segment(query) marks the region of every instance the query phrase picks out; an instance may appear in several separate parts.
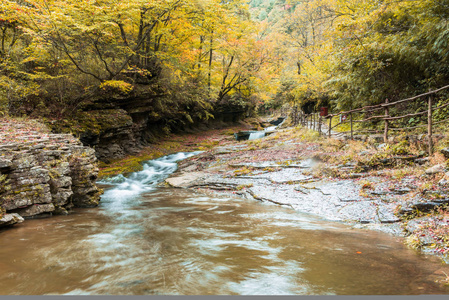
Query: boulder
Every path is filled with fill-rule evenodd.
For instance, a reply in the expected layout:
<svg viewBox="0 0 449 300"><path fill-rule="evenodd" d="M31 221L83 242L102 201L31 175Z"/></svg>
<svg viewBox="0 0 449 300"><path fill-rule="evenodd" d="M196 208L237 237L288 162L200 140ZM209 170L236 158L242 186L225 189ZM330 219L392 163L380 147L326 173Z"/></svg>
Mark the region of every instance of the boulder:
<svg viewBox="0 0 449 300"><path fill-rule="evenodd" d="M441 173L445 171L445 164L439 164L434 166L433 166L425 170L425 173L429 175L431 175Z"/></svg>
<svg viewBox="0 0 449 300"><path fill-rule="evenodd" d="M23 222L25 220L19 214L15 213L10 213L12 214L7 214L3 215L0 219L0 227L2 227L12 225Z"/></svg>
<svg viewBox="0 0 449 300"><path fill-rule="evenodd" d="M167 178L165 181L166 183L173 187L190 187L196 180L204 178L206 174L202 172L187 172L189 173L184 173L177 175L179 176Z"/></svg>

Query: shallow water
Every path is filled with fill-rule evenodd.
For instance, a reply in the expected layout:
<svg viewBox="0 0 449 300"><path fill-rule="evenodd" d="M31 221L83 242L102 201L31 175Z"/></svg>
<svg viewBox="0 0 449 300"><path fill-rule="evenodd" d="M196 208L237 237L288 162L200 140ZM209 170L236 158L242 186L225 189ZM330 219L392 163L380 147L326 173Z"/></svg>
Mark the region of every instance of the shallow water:
<svg viewBox="0 0 449 300"><path fill-rule="evenodd" d="M266 132L264 131L253 131L255 132L251 132L248 138L248 140L252 140L259 139L265 136Z"/></svg>
<svg viewBox="0 0 449 300"><path fill-rule="evenodd" d="M99 208L77 210L69 216L56 216L48 219L28 220L0 233L0 294L22 294L29 295L52 294L127 294L236 295L280 295L351 294L355 295L432 294L449 294L449 288L434 282L444 278L442 270L449 274L449 268L434 257L427 257L406 248L399 239L382 233L355 229L339 223L329 222L285 208L249 200L214 197L188 190L156 187L156 185L176 169L176 161L192 154L183 153L148 162L143 171L126 178L120 175L108 183Z"/></svg>

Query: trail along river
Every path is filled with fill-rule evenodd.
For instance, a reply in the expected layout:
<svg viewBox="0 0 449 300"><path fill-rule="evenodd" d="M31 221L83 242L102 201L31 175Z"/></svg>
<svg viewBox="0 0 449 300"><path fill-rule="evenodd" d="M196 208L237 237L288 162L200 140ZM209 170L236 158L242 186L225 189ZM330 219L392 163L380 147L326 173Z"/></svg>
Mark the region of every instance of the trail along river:
<svg viewBox="0 0 449 300"><path fill-rule="evenodd" d="M189 190L158 187L159 183L176 170L176 162L196 153L179 153L145 163L144 170L126 178L120 175L104 185L105 193L98 208L76 210L68 216L55 216L51 218L30 220L9 229L0 231L0 295L82 294L139 295L148 294L177 295L346 295L449 294L449 288L435 282L444 278L443 272L449 273L449 265L443 265L438 258L426 256L406 248L399 238L379 232L355 229L340 223L330 222L286 208L244 199L208 196Z"/></svg>

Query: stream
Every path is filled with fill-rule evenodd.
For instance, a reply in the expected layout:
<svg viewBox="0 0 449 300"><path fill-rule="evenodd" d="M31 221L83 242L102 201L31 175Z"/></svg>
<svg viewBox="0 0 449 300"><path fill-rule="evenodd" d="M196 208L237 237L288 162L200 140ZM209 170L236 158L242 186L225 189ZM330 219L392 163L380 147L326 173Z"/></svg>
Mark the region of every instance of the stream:
<svg viewBox="0 0 449 300"><path fill-rule="evenodd" d="M406 248L400 239L380 232L356 229L340 223L327 221L283 207L244 199L209 196L191 190L162 187L157 185L177 169L177 161L198 153L178 153L145 163L143 171L137 172L126 178L121 175L101 184L105 191L99 207L90 209L76 209L69 216L56 216L44 219L33 219L0 232L0 290L2 295L32 295L55 294L82 295L282 295L382 295L449 294L449 287L435 282L444 278L443 272L449 273L449 266L442 264L438 258L421 254Z"/></svg>

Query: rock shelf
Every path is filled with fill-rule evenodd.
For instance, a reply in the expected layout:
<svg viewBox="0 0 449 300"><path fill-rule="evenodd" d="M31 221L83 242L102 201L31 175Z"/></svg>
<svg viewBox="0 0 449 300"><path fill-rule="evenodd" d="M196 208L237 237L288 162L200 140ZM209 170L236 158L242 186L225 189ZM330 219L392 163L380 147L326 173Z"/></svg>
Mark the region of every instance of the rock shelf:
<svg viewBox="0 0 449 300"><path fill-rule="evenodd" d="M0 136L3 143L0 147L0 226L7 226L22 222L24 219L48 216L55 214L67 214L72 207L95 207L99 203L101 192L95 184L98 173L94 149L82 145L80 141L69 134L53 134L49 133L41 134L31 131L23 133L13 140L9 137L15 131L3 131Z"/></svg>

